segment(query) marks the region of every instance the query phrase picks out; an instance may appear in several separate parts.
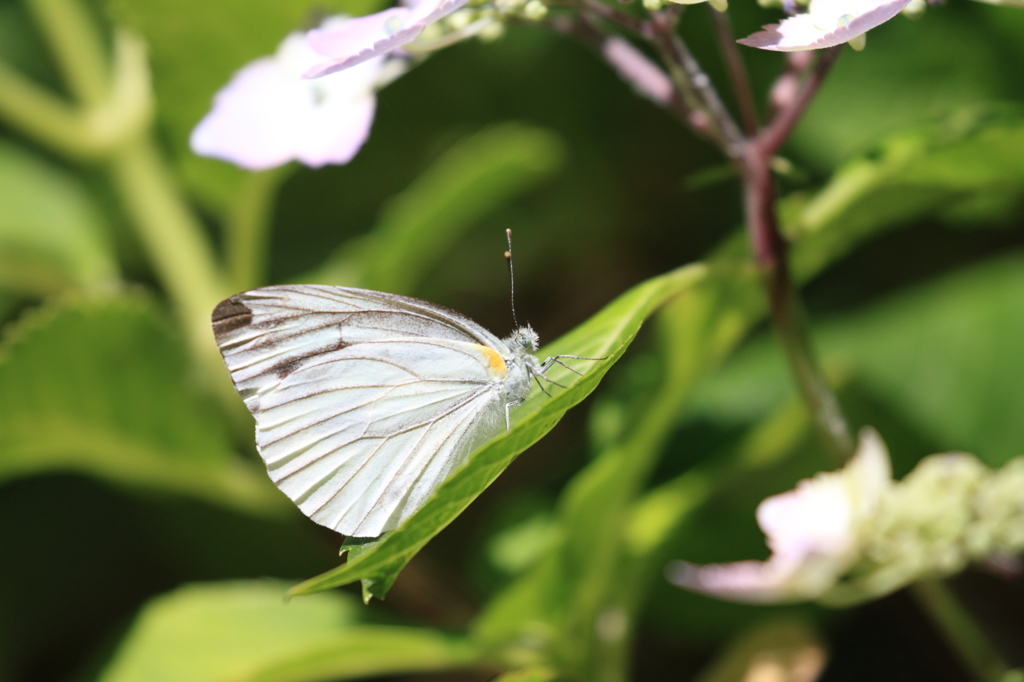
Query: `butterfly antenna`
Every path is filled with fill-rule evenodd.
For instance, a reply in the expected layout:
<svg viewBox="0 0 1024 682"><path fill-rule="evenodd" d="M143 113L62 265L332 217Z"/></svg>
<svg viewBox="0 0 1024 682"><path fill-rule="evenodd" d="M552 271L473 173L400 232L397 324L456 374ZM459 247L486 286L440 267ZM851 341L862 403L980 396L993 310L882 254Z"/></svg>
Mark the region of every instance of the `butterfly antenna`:
<svg viewBox="0 0 1024 682"><path fill-rule="evenodd" d="M514 287L514 275L512 257L512 233L511 229L506 229L506 233L508 242L508 250L503 253L508 263L510 280L510 298L512 314L515 329L519 329L515 308Z"/></svg>

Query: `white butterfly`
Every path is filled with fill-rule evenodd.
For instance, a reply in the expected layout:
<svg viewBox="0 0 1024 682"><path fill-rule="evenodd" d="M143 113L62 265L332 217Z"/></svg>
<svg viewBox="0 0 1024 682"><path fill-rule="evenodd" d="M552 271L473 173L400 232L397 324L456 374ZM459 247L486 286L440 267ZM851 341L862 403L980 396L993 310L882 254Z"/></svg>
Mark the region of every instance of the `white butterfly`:
<svg viewBox="0 0 1024 682"><path fill-rule="evenodd" d="M470 319L446 307L418 299L363 289L313 285L268 286L232 296L219 304L211 315L216 340L237 390L256 420L256 443L273 482L313 520L348 536L375 537L404 523L475 449L509 425L509 411L528 396L532 382L566 355L537 360L538 336L529 326L520 327L507 339L500 339Z"/></svg>

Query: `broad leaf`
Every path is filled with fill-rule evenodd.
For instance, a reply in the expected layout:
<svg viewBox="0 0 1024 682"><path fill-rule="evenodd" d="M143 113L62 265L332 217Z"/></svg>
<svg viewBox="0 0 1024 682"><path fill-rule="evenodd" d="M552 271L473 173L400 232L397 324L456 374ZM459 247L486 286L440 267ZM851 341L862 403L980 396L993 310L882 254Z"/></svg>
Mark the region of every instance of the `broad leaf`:
<svg viewBox="0 0 1024 682"><path fill-rule="evenodd" d="M431 630L409 627L359 625L359 602L346 594L332 593L287 603L284 599L285 585L272 581L251 581L191 585L157 598L145 606L124 641L99 678L100 682L183 682L305 682L358 679L378 675L427 672L462 668L476 661L477 655L466 643Z"/></svg>
<svg viewBox="0 0 1024 682"><path fill-rule="evenodd" d="M799 195L788 198L781 206L786 231L794 240L818 243L816 249L796 248L793 257L793 268L802 278L817 271L869 235L891 227L935 217L976 224L1000 218L1007 209L1019 204L1024 186L1024 117L1017 112L962 112L941 123L893 136L881 143L877 154L851 161L838 170L825 187L808 200Z"/></svg>
<svg viewBox="0 0 1024 682"><path fill-rule="evenodd" d="M994 467L1024 451L1024 396L1019 389L1024 383L1024 317L1024 256L1014 255L962 271L888 298L842 318L817 324L818 344L824 358L858 381L905 421L933 439L939 449L972 451ZM763 339L739 356L704 388L694 412L715 419L742 421L757 418L789 393L784 363L773 340Z"/></svg>
<svg viewBox="0 0 1024 682"><path fill-rule="evenodd" d="M1002 49L1014 50L1019 44L1019 38L1000 37L979 19L985 9L972 3L959 3L937 11L929 11L913 22L899 17L869 35L870 48L858 53L848 51L838 60L829 77L795 132L790 145L819 168L833 168L852 154L864 149L880 137L916 124L928 118L941 117L965 105L1002 99L1019 88L1014 69L1002 69ZM1002 9L1003 18L1012 11Z"/></svg>
<svg viewBox="0 0 1024 682"><path fill-rule="evenodd" d="M658 314L659 350L657 357L636 358L632 364L654 363L655 380L605 401L594 415L595 420L623 422L627 426L607 443L593 462L571 481L559 503L560 536L565 538L543 561L491 603L476 625L474 635L500 657L515 661L523 656L518 643L532 641L532 653L546 663L557 661L577 677L596 680L600 669L617 670L625 665L632 617L648 577L635 575L630 585L620 580L631 507L657 461L696 379L717 363L747 328L741 321L755 319L759 297L748 298L749 286L731 287L737 273L723 260L719 267L708 266L708 276L676 297ZM701 500L695 498L674 511L681 515ZM706 494L706 475L699 485L696 494Z"/></svg>
<svg viewBox="0 0 1024 682"><path fill-rule="evenodd" d="M32 312L9 329L0 353L0 480L58 470L85 472L118 484L199 497L218 503L254 511L284 510L282 501L262 472L243 463L230 449L224 427L189 383L190 366L181 343L152 306L136 297L93 302L85 301L52 304Z"/></svg>
<svg viewBox="0 0 1024 682"><path fill-rule="evenodd" d="M12 143L0 139L0 284L0 288L23 295L41 296L69 288L78 288L93 292L108 291L118 283L118 268L102 223L101 214L84 188L73 176Z"/></svg>
<svg viewBox="0 0 1024 682"><path fill-rule="evenodd" d="M514 425L510 432L495 439L474 454L467 464L446 481L420 510L402 526L371 545L362 546L358 555L350 557L348 562L334 570L306 581L292 589L291 594L304 594L359 581L363 583L364 599L383 598L400 570L427 542L456 517L522 452L554 427L566 411L587 396L597 385L603 375L619 359L645 319L668 298L699 281L704 275L704 268L690 266L648 281L625 293L584 324L543 350L544 354L570 353L588 357L606 357L588 368L582 378L561 367L561 372L552 371L551 378L568 387L548 398L536 391L514 414Z"/></svg>
<svg viewBox="0 0 1024 682"><path fill-rule="evenodd" d="M593 625L604 614L620 614L627 630L664 555L664 543L713 490L722 472L699 468L634 503L697 381L711 372L766 311L754 269L749 264L744 236L727 242L708 263L710 277L677 298L662 314L666 336L662 358L655 360L659 382L623 399L618 406L604 404L594 418L630 425L608 439L598 457L568 485L561 503L561 545L493 602L477 624L476 635L509 657L523 656L516 642L532 640L540 663L560 660L573 667L589 660L592 669L576 671L585 678L601 667L623 665L625 635L614 643L598 640ZM804 282L871 235L904 222L933 214L997 186L1003 189L1024 183L1024 168L1017 150L1024 141L1024 126L1013 117L977 117L957 127L937 127L892 139L878 158L849 165L815 198L794 197L784 202L787 231L796 239L792 252L795 274ZM772 400L759 403L766 409L783 401L792 383L779 359L770 378L763 375L730 394L741 401L747 394ZM778 444L805 436L800 428L770 434L780 442L759 444L762 454ZM987 184L976 182L978 165L986 169ZM738 468L757 464L743 459Z"/></svg>
<svg viewBox="0 0 1024 682"><path fill-rule="evenodd" d="M440 258L446 255L464 232L475 225L485 215L496 210L552 174L560 166L564 152L560 139L550 131L517 123L504 123L483 130L459 141L439 158L406 189L389 202L373 231L365 237L348 243L322 268L306 281L333 284L350 284L397 293L411 294Z"/></svg>

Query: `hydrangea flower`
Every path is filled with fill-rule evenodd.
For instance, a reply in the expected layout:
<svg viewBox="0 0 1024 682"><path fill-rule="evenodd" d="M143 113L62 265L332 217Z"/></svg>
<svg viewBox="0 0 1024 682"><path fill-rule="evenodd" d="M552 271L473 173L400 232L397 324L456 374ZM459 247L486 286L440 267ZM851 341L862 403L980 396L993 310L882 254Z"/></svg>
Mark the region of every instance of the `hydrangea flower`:
<svg viewBox="0 0 1024 682"><path fill-rule="evenodd" d="M765 25L763 30L738 41L747 46L776 51L796 51L826 48L861 38L869 30L893 18L911 4L911 0L810 0L808 11L788 18L777 24Z"/></svg>
<svg viewBox="0 0 1024 682"><path fill-rule="evenodd" d="M380 57L365 61L356 68L316 80L302 79L303 73L323 58L311 50L303 33L291 33L280 45L275 55L258 59L241 68L226 86L215 95L213 108L192 131L190 143L194 153L225 160L250 170L265 170L295 159L310 167L348 163L365 143L371 129L376 107L375 91L398 75L403 67L401 62ZM333 17L324 23L325 31L339 28L356 21L342 17Z"/></svg>
<svg viewBox="0 0 1024 682"><path fill-rule="evenodd" d="M813 599L824 593L858 560L863 542L863 530L891 483L891 466L887 450L879 435L873 429L864 429L861 434L857 451L843 469L800 481L794 490L767 498L757 507L756 518L772 554L766 562L748 561L700 566L676 561L668 567L668 579L677 585L734 601L762 603Z"/></svg>
<svg viewBox="0 0 1024 682"><path fill-rule="evenodd" d="M858 564L818 601L831 606L847 606L887 594L925 576L945 576L959 571L972 561L1000 560L1018 555L1024 548L1024 457L1015 458L997 470L992 470L971 453L949 452L924 457L908 475L887 493L870 524Z"/></svg>
<svg viewBox="0 0 1024 682"><path fill-rule="evenodd" d="M340 25L326 25L307 34L308 44L320 56L318 61L307 68L304 75L309 78L317 78L349 68L390 52L416 39L427 26L451 14L465 5L468 0L414 0L409 6L395 7L384 11L350 20Z"/></svg>

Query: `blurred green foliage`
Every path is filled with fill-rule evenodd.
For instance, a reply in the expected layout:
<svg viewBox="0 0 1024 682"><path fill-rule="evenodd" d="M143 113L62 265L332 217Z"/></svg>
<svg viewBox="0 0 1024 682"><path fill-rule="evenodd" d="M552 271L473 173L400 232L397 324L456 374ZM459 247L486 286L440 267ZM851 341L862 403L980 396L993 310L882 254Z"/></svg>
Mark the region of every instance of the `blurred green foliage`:
<svg viewBox="0 0 1024 682"><path fill-rule="evenodd" d="M105 682L126 682L145 679L154 682L171 682L188 679L196 682L259 681L358 679L371 674L458 668L475 661L474 651L456 638L418 628L362 624L359 603L341 594L321 595L288 605L281 600L282 584L270 581L203 584L187 586L153 601L142 611L132 635L127 639L99 678Z"/></svg>
<svg viewBox="0 0 1024 682"><path fill-rule="evenodd" d="M755 649L831 646L834 663L822 679L960 679L955 666L934 653L927 627L917 622L915 640L895 626L908 610L898 596L847 615L812 608L729 605L673 588L661 576L671 558L708 562L765 556L752 512L759 501L832 464L816 444L773 338L759 327L766 307L741 234L737 185L728 174L703 173L722 161L665 113L637 97L582 46L533 26L515 26L497 43L468 42L438 53L382 92L372 139L350 165L315 171L293 167L268 180L190 153L187 136L232 72L327 13L376 11L377 0L111 0L87 5L105 41L116 24L134 29L147 43L156 101L155 131L177 190L198 214L217 255L247 277L366 286L413 294L457 308L497 332L509 328L503 229L516 233L518 307L556 351L601 358L581 380L566 371L551 375L570 387L549 400L538 394L516 413L513 431L482 449L409 524L378 542L352 547L339 569L337 536L313 528L272 488L254 455L250 425L171 313L175 303L132 225L136 218L103 160L80 166L0 118L0 308L6 323L0 354L0 539L1 543L0 680L326 680L472 669L470 679L535 682L559 679L689 679L722 650L700 679L739 680ZM1024 12L958 2L873 30L865 52L844 54L785 151L795 171L782 179L781 211L796 274L808 286L816 339L853 424L875 423L890 443L899 475L935 449L964 449L995 466L1024 451L1022 224L1024 213ZM0 0L0 63L74 100L28 2ZM995 626L1024 642L1019 580L977 598ZM716 83L726 83L704 7L686 13L683 34ZM756 92L765 95L781 64L779 55L746 52ZM365 594L390 598L365 607L349 591L282 599L290 585L303 592L362 580ZM752 3L733 3L730 13L739 34L775 18ZM597 389L590 412L568 409Z"/></svg>
<svg viewBox="0 0 1024 682"><path fill-rule="evenodd" d="M3 206L0 223L0 286L6 292L31 297L40 297L70 289L80 289L87 292L100 293L116 286L119 280L118 267L103 219L95 200L75 177L11 143L0 141L0 202Z"/></svg>
<svg viewBox="0 0 1024 682"><path fill-rule="evenodd" d="M887 298L877 304L818 324L819 347L826 362L855 380L893 413L928 437L927 450L916 453L918 457L932 451L957 450L974 452L991 466L999 466L1020 453L1024 424L1014 416L1024 413L1019 387L1024 379L1024 324L1018 312L1024 307L1024 261L1016 253ZM769 411L789 394L780 355L770 339L758 339L707 385L690 414L743 423ZM934 367L957 367L957 371L937 372Z"/></svg>
<svg viewBox="0 0 1024 682"><path fill-rule="evenodd" d="M458 243L468 229L496 210L505 207L513 198L549 178L562 163L564 151L560 138L549 131L516 123L505 123L464 138L442 155L409 186L386 204L375 227L363 237L348 240L314 273L301 277L302 282L339 284L346 283L398 293L413 293L432 266Z"/></svg>
<svg viewBox="0 0 1024 682"><path fill-rule="evenodd" d="M7 329L0 367L0 405L3 458L0 462L0 480L51 470L84 471L120 484L197 496L225 505L235 505L252 512L281 509L280 501L266 486L261 473L232 453L224 424L209 410L208 401L188 379L191 368L178 338L152 304L133 297L57 302L26 314Z"/></svg>

